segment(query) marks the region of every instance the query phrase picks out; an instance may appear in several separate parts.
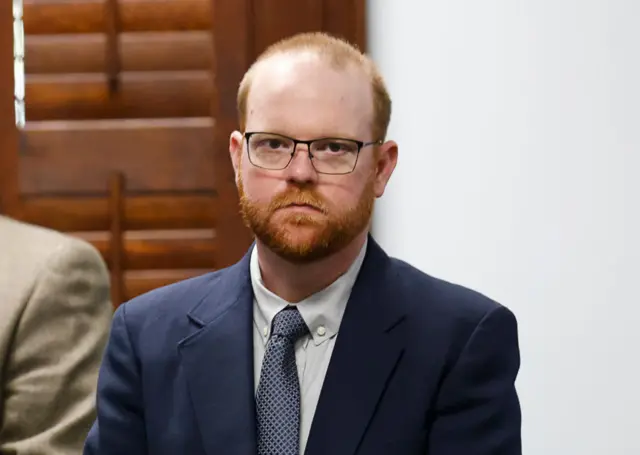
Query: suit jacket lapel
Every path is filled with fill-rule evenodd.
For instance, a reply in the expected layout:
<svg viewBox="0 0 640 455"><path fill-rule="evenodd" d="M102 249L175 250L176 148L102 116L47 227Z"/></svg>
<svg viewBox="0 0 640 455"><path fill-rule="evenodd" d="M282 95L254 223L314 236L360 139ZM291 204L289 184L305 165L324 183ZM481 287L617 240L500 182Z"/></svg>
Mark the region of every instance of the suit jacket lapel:
<svg viewBox="0 0 640 455"><path fill-rule="evenodd" d="M370 237L368 251L345 311L313 421L305 455L351 455L355 453L375 409L386 383L399 359L404 347L401 326L404 314L400 311L401 306L394 303L388 284L388 273L389 258Z"/></svg>
<svg viewBox="0 0 640 455"><path fill-rule="evenodd" d="M253 370L253 336L252 315L253 295L249 274L249 252L242 261L220 274L215 285L215 295L208 295L197 304L188 315L194 331L179 344L182 365L186 375L191 399L207 454L244 455L256 452L255 431L255 410Z"/></svg>

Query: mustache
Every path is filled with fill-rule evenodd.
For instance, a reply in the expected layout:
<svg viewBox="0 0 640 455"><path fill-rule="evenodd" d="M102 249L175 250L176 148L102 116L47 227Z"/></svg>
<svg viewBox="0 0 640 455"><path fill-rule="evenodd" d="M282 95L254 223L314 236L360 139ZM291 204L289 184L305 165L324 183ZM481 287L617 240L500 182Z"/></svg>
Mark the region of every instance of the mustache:
<svg viewBox="0 0 640 455"><path fill-rule="evenodd" d="M269 206L270 212L293 205L308 205L324 214L328 214L328 206L324 203L323 198L313 191L311 190L290 189L275 196L270 203Z"/></svg>

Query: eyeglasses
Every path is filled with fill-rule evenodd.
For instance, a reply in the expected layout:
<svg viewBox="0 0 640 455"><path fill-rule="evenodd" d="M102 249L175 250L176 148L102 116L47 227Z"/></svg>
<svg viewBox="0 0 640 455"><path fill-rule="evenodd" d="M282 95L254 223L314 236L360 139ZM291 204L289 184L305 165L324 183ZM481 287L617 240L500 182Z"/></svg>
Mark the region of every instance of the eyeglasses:
<svg viewBox="0 0 640 455"><path fill-rule="evenodd" d="M370 142L364 142L351 139L333 138L323 138L305 141L273 133L259 132L248 132L244 134L247 142L248 154L251 164L257 167L270 170L281 170L286 168L292 160L299 144L307 144L309 157L314 168L318 173L327 174L349 174L355 169L360 151L364 147L383 144L381 140Z"/></svg>

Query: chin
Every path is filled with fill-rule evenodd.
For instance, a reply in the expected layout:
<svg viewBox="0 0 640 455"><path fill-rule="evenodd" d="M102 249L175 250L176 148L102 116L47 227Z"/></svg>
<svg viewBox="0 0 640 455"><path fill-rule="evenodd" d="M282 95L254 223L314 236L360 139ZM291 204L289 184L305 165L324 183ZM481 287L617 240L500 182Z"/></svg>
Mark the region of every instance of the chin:
<svg viewBox="0 0 640 455"><path fill-rule="evenodd" d="M295 248L303 247L305 245L314 245L320 243L323 236L324 226L320 226L315 224L289 223L286 223L277 227L276 229L278 233L277 236L284 242Z"/></svg>
<svg viewBox="0 0 640 455"><path fill-rule="evenodd" d="M289 223L284 223L272 227L261 240L273 251L280 256L290 261L295 262L304 263L327 256L327 250L326 233L324 226L320 226L311 224Z"/></svg>

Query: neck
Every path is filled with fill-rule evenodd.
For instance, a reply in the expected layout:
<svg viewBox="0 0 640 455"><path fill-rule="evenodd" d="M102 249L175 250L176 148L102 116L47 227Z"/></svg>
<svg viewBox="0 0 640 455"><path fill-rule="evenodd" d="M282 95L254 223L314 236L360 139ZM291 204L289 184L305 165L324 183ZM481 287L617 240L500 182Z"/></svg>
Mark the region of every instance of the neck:
<svg viewBox="0 0 640 455"><path fill-rule="evenodd" d="M266 288L288 302L296 303L323 289L331 284L347 271L358 256L367 237L368 231L364 231L348 245L340 251L323 259L306 264L293 263L282 258L273 252L258 240L256 243L262 279Z"/></svg>

